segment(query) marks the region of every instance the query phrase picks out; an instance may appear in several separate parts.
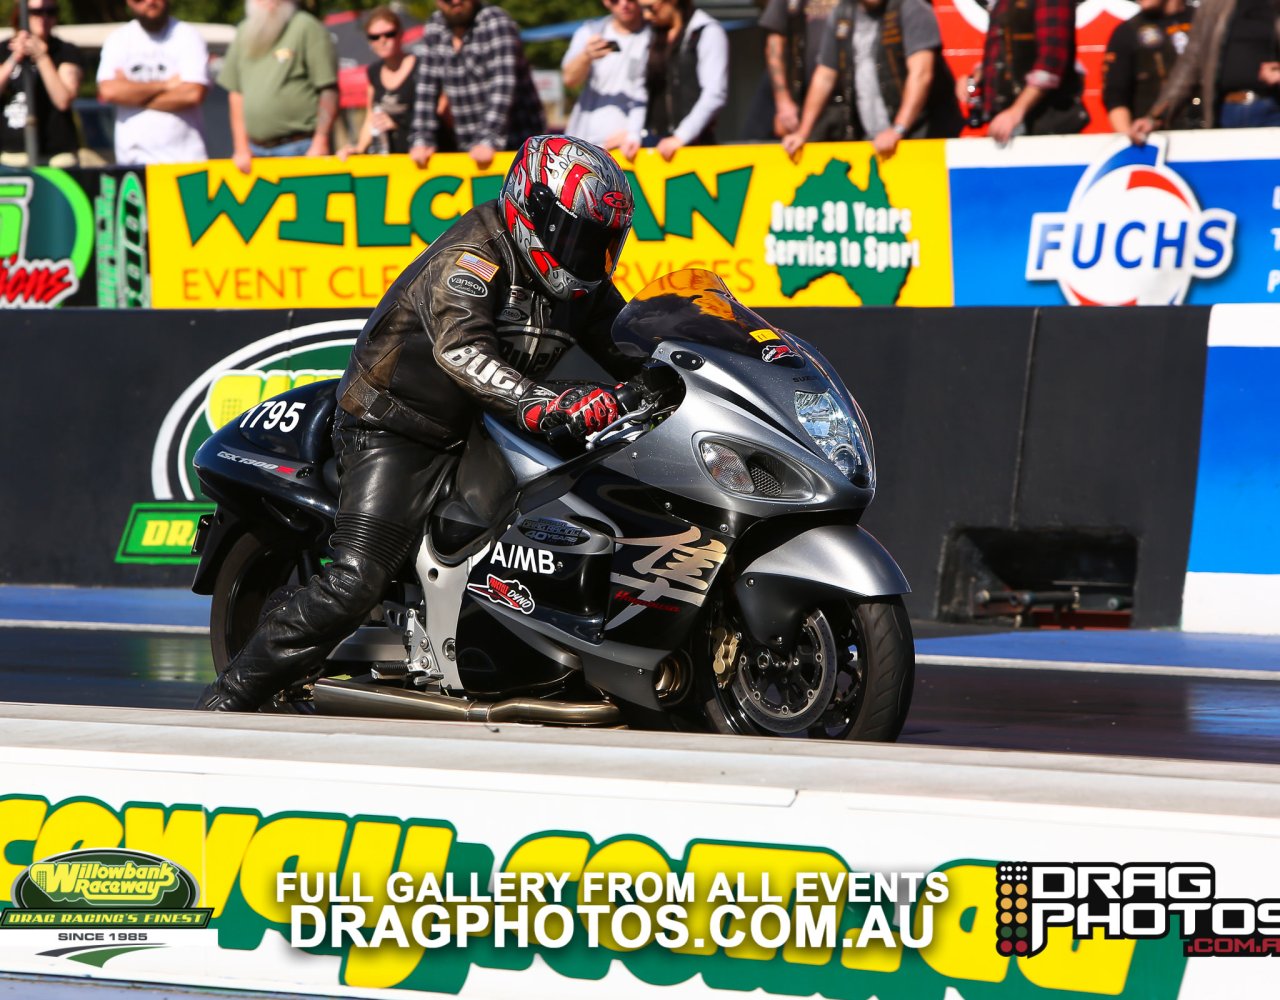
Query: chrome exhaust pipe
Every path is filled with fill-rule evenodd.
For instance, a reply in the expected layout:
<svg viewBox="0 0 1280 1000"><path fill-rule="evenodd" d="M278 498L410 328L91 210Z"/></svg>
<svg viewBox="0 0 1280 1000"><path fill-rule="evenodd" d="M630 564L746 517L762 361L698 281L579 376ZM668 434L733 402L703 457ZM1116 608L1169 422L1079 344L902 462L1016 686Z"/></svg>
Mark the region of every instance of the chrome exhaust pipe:
<svg viewBox="0 0 1280 1000"><path fill-rule="evenodd" d="M608 702L582 702L554 701L531 698L514 698L496 702L485 702L396 688L383 688L323 677L315 683L313 696L317 711L322 714L441 721L550 723L562 725L615 726L623 723L618 707Z"/></svg>

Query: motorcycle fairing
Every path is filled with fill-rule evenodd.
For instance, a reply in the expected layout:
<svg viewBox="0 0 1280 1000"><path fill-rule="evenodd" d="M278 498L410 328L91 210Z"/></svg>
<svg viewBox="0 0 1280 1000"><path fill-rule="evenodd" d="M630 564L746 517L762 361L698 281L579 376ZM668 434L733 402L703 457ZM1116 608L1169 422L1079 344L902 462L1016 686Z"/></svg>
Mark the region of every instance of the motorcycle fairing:
<svg viewBox="0 0 1280 1000"><path fill-rule="evenodd" d="M197 450L194 463L203 493L218 503L219 509L198 534L194 552L202 557L192 586L195 593L211 593L217 566L246 525L264 525L305 539L323 549L336 515L337 499L323 471L332 461L331 430L336 407L335 380L325 380L301 386L272 399L284 405L278 409L270 399L222 425Z"/></svg>

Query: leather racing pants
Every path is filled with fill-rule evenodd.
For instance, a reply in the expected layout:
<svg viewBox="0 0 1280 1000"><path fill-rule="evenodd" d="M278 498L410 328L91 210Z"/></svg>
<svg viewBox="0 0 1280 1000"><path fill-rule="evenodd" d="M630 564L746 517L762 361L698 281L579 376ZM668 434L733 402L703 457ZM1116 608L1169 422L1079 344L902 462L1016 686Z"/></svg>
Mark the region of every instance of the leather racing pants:
<svg viewBox="0 0 1280 1000"><path fill-rule="evenodd" d="M340 410L333 434L340 475L340 501L332 541L333 561L264 618L223 673L205 689L196 705L197 709L221 711L255 711L277 693L317 671L334 648L361 624L381 601L386 588L422 534L435 484L449 460L443 452L395 433L369 427Z"/></svg>

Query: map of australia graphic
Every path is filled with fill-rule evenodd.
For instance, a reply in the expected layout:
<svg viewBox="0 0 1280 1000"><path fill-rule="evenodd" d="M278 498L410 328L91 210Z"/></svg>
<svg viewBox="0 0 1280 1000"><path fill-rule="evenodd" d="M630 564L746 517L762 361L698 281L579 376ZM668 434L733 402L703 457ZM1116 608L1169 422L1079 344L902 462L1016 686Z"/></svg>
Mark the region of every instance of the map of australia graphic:
<svg viewBox="0 0 1280 1000"><path fill-rule="evenodd" d="M892 206L875 158L871 157L866 188L860 188L849 178L850 163L833 158L821 173L811 175L799 185L790 203L774 202L766 241L766 259L777 267L782 294L790 298L827 274L838 274L865 305L895 305L910 271L920 263L919 241L911 239L911 209Z"/></svg>

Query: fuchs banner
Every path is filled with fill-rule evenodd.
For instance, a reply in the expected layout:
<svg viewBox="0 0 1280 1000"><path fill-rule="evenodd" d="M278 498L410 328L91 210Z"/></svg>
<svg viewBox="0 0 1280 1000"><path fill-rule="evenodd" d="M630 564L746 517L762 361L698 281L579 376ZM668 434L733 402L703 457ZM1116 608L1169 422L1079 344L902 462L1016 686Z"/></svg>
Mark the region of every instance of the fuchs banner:
<svg viewBox="0 0 1280 1000"><path fill-rule="evenodd" d="M1259 129L1159 133L1141 148L1116 135L1016 140L1004 149L987 140L959 140L948 144L956 305L1160 305L1280 302L1280 133Z"/></svg>
<svg viewBox="0 0 1280 1000"><path fill-rule="evenodd" d="M137 308L151 305L147 242L147 209L144 176L142 169L68 170L41 167L33 170L0 167L0 308L55 308L61 306L96 306L102 308Z"/></svg>

